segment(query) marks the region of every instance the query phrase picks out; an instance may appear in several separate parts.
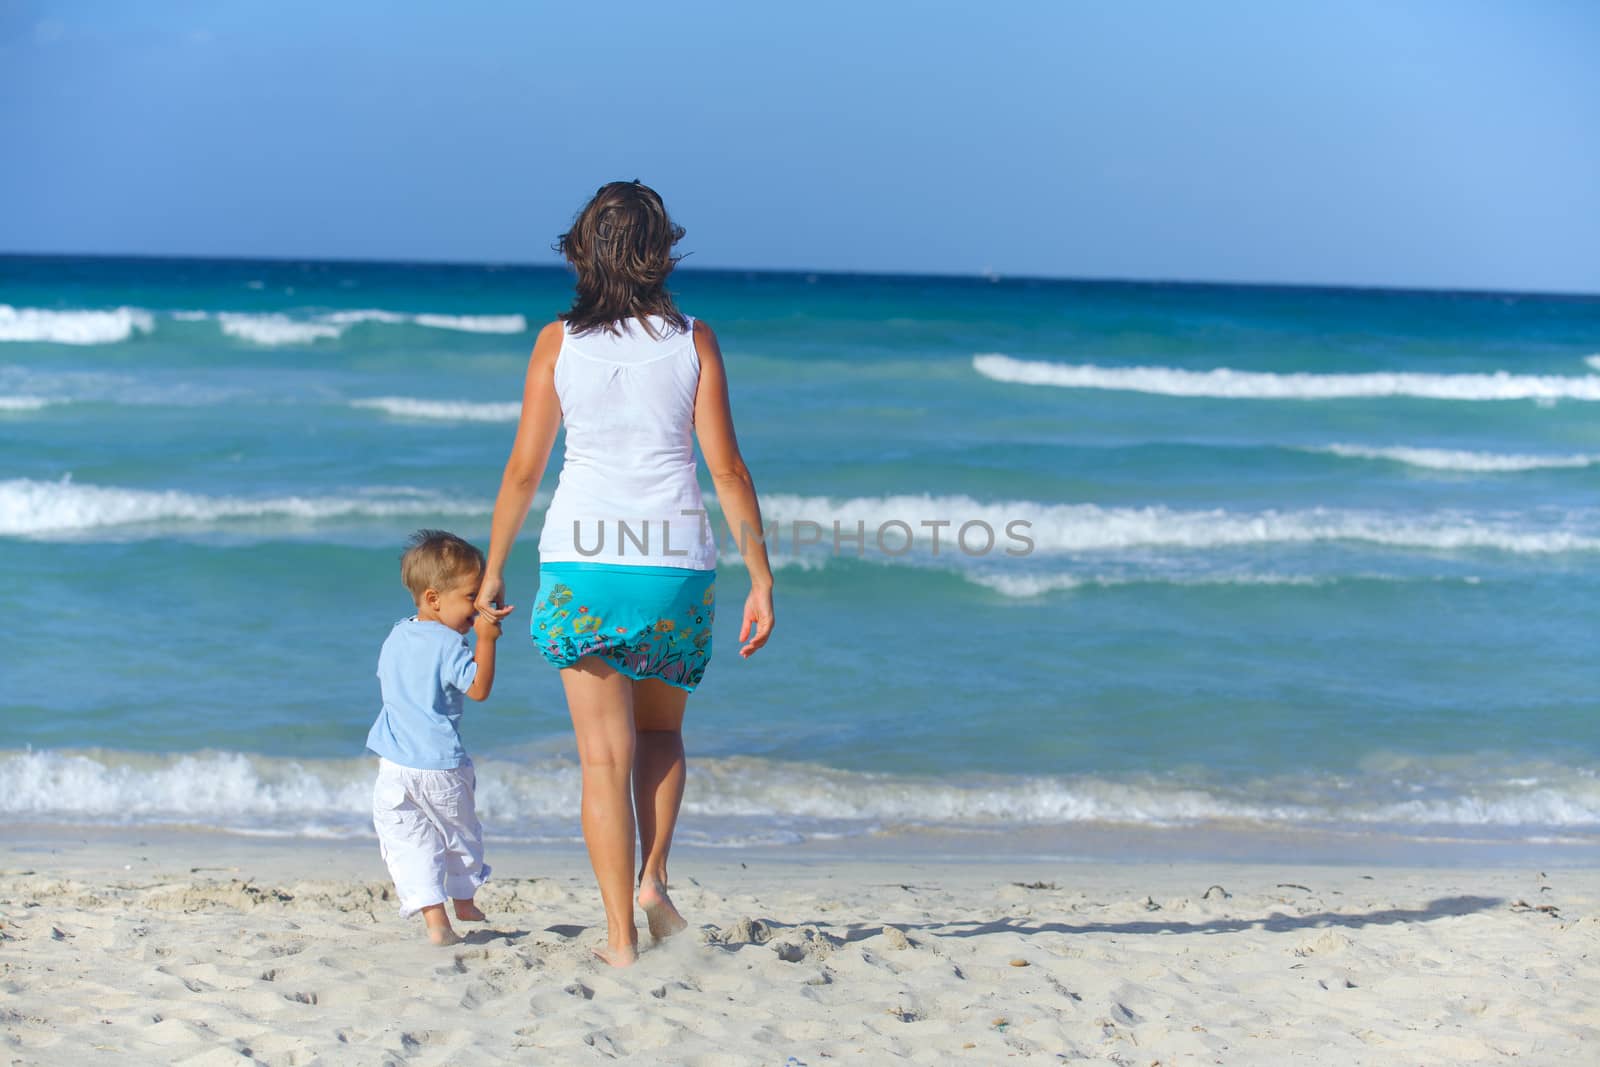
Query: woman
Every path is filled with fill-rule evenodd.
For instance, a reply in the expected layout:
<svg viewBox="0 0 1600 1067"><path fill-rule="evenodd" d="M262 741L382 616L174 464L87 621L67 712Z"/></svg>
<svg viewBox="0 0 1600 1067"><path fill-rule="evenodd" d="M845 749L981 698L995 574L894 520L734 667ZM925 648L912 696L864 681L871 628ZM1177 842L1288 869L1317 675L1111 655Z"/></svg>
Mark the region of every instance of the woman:
<svg viewBox="0 0 1600 1067"><path fill-rule="evenodd" d="M476 609L504 619L504 566L544 471L559 424L566 425L565 463L540 536L539 592L530 630L546 658L560 669L582 768L582 827L608 920L608 944L595 953L614 966L628 966L638 956L632 892L658 940L687 927L668 895L667 859L685 785L685 760L681 731L686 702L710 660L716 548L699 494L692 438L697 436L720 503L751 578L739 638L746 658L765 645L773 628L772 582L754 484L737 447L721 353L711 328L680 313L664 286L676 262L671 249L685 232L672 223L658 194L635 180L602 186L557 245L578 275L573 307L540 332L530 360L519 426L495 506L490 548ZM634 883L635 832L643 862Z"/></svg>

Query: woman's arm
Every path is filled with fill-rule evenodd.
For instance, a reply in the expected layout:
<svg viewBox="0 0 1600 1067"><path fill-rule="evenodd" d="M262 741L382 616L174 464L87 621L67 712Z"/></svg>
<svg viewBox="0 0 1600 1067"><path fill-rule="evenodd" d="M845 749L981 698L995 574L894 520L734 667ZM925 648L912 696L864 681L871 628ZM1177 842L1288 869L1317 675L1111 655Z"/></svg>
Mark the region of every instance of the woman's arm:
<svg viewBox="0 0 1600 1067"><path fill-rule="evenodd" d="M564 335L561 323L553 321L540 332L530 358L518 428L503 475L494 510L485 570L476 604L479 611L500 620L511 613L513 606L500 604L504 598L504 568L514 542L524 522L545 469L562 416L554 384L554 369Z"/></svg>
<svg viewBox="0 0 1600 1067"><path fill-rule="evenodd" d="M723 359L714 332L703 322L695 321L694 339L701 366L695 406L695 424L697 437L728 525L751 578L751 591L746 602L739 640L743 643L739 654L747 658L766 644L775 623L772 601L773 579L763 534L763 527L753 479L740 454L734 430Z"/></svg>

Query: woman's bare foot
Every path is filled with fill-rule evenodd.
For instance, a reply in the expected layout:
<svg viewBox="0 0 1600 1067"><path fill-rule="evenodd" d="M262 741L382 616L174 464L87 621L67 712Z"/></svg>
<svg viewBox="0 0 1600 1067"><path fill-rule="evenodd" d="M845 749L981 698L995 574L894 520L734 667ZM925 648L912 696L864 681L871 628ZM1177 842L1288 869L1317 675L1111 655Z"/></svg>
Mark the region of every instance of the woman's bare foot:
<svg viewBox="0 0 1600 1067"><path fill-rule="evenodd" d="M666 884L654 879L642 879L637 899L640 907L645 911L651 936L658 940L664 940L686 929L688 924L678 911L668 895Z"/></svg>
<svg viewBox="0 0 1600 1067"><path fill-rule="evenodd" d="M614 946L608 945L603 947L594 947L590 950L596 957L613 967L620 968L629 967L637 961L638 954L636 945Z"/></svg>
<svg viewBox="0 0 1600 1067"><path fill-rule="evenodd" d="M442 904L428 905L421 910L426 923L429 940L436 946L447 946L460 943L462 939L453 930Z"/></svg>
<svg viewBox="0 0 1600 1067"><path fill-rule="evenodd" d="M472 899L454 899L453 902L455 915L458 920L470 922L481 922L486 921L487 917L476 905Z"/></svg>

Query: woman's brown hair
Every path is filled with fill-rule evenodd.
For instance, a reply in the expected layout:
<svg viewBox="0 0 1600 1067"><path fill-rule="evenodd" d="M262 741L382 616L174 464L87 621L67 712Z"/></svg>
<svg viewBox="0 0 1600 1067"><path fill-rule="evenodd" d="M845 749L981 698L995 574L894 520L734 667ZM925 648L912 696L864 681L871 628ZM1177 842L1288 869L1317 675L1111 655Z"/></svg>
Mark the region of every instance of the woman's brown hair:
<svg viewBox="0 0 1600 1067"><path fill-rule="evenodd" d="M572 308L560 316L576 335L594 331L620 332L620 321L637 316L645 330L656 336L648 317L654 314L679 331L688 330L688 321L665 288L666 279L680 259L671 252L686 231L671 221L660 195L637 180L604 184L578 215L569 231L561 235L556 247L577 272L576 295Z"/></svg>

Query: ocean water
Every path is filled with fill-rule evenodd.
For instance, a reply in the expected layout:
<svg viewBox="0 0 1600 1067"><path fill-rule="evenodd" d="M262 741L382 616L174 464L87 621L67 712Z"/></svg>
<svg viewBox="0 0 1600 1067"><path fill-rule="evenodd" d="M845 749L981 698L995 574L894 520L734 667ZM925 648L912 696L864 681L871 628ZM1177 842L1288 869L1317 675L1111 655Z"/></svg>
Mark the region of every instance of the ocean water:
<svg viewBox="0 0 1600 1067"><path fill-rule="evenodd" d="M746 575L731 550L723 555L717 656L689 709L690 782L682 840L710 845L757 844L924 829L1004 831L1144 826L1600 847L1600 298L686 271L674 279L681 305L717 328L727 357L740 439L776 534L778 628L770 647L747 663L733 655ZM365 836L372 764L361 745L377 705L375 656L391 622L409 612L396 555L413 528L443 525L483 544L533 336L569 299L565 272L522 268L10 257L0 265L0 822L181 825L280 835ZM534 594L536 532L558 458L510 567L512 616L495 695L465 717L490 835L528 840L575 840L578 775L558 679L521 635Z"/></svg>

